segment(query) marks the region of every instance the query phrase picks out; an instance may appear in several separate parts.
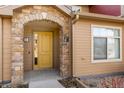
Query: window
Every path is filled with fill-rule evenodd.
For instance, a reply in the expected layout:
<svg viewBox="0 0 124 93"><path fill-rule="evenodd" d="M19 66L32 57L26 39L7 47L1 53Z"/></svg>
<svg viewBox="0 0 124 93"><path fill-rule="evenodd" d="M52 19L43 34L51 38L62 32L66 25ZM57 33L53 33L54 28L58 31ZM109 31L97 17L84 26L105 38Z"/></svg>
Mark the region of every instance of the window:
<svg viewBox="0 0 124 93"><path fill-rule="evenodd" d="M121 59L121 30L120 28L112 27L108 27L96 26L92 26L92 33L93 37L92 35L93 39L92 37L93 43L93 60L99 62L103 61L104 62L113 61L117 60L116 61Z"/></svg>
<svg viewBox="0 0 124 93"><path fill-rule="evenodd" d="M107 59L107 46L106 48L107 44L107 39L105 38L99 38L95 37L94 40L94 58L95 60L102 59ZM102 43L101 44L101 42L102 42Z"/></svg>

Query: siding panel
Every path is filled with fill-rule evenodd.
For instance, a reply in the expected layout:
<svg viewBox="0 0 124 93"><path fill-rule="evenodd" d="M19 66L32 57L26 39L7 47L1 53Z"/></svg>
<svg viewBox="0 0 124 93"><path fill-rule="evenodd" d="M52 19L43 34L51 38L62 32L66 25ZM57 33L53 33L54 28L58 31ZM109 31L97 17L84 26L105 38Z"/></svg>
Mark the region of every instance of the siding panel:
<svg viewBox="0 0 124 93"><path fill-rule="evenodd" d="M73 75L76 76L90 75L99 74L109 73L116 72L120 72L124 71L124 57L122 61L123 62L116 62L100 63L91 63L91 45L92 47L91 40L91 24L97 25L110 26L116 26L123 27L123 24L110 22L105 21L91 20L81 19L83 20L80 20L76 23L74 24L73 29ZM123 49L123 53L122 57L124 55L124 51ZM123 46L122 47L124 46L124 41L121 42L123 42ZM122 35L123 37L124 33L124 31ZM124 38L124 36L123 38L122 41Z"/></svg>
<svg viewBox="0 0 124 93"><path fill-rule="evenodd" d="M89 6L87 5L82 5L81 8L81 12L89 12Z"/></svg>
<svg viewBox="0 0 124 93"><path fill-rule="evenodd" d="M0 83L2 80L2 18L0 18Z"/></svg>
<svg viewBox="0 0 124 93"><path fill-rule="evenodd" d="M11 80L11 19L4 18L3 21L3 64L4 62L3 67L4 68L3 71L4 75L3 73L3 79L4 81L9 80Z"/></svg>

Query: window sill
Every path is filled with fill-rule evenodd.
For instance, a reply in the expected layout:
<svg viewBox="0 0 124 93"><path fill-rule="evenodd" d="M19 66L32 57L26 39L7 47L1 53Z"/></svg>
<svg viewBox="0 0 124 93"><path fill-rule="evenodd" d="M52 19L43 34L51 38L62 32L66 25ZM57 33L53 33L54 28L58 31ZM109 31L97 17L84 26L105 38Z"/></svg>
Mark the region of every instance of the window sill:
<svg viewBox="0 0 124 93"><path fill-rule="evenodd" d="M112 59L114 60L111 59L109 60L93 60L92 63L112 63L110 62L114 63L113 62L115 63L122 62L122 59Z"/></svg>

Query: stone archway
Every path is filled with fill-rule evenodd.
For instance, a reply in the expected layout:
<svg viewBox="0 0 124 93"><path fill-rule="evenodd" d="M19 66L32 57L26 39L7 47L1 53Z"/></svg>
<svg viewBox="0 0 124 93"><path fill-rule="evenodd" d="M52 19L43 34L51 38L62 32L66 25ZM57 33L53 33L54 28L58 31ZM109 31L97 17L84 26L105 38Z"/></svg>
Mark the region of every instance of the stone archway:
<svg viewBox="0 0 124 93"><path fill-rule="evenodd" d="M23 68L23 54L24 48L23 44L24 32L24 24L25 24L31 21L36 20L48 20L52 21L56 23L62 27L62 32L60 46L61 46L60 49L60 72L61 76L66 77L70 76L71 74L71 67L70 54L71 54L69 48L70 50L70 42L64 42L65 35L69 37L70 30L69 26L70 27L69 23L68 18L65 18L67 17L60 15L62 14L56 12L52 12L53 10L55 11L55 9L54 8L50 8L46 6L47 7L37 6L31 6L33 7L29 10L28 8L23 10L21 13L15 12L12 21L12 83L15 84L22 82L23 82L23 75L24 77ZM48 11L44 11L45 8Z"/></svg>

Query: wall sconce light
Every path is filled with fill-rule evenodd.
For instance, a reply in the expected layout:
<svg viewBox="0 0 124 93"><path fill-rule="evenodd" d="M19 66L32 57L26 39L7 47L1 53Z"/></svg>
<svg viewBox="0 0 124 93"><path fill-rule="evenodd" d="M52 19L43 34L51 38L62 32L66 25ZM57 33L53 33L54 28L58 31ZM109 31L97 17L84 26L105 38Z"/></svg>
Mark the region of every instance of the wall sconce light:
<svg viewBox="0 0 124 93"><path fill-rule="evenodd" d="M65 36L64 37L64 41L65 43L69 42L69 36L67 35Z"/></svg>
<svg viewBox="0 0 124 93"><path fill-rule="evenodd" d="M29 37L24 37L24 39L23 39L25 43L29 42Z"/></svg>

